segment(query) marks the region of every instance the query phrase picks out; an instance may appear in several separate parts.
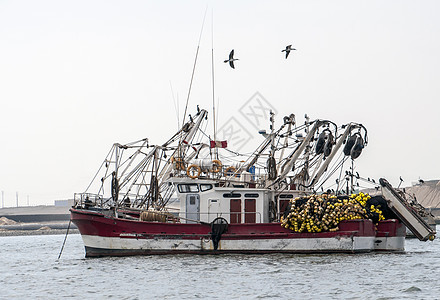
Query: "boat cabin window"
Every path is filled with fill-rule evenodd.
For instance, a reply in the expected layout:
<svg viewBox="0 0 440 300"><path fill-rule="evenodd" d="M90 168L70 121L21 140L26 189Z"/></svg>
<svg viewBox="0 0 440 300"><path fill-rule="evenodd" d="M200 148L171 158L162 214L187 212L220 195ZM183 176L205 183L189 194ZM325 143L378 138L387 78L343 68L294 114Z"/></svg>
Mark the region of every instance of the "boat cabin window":
<svg viewBox="0 0 440 300"><path fill-rule="evenodd" d="M179 184L178 187L178 191L181 193L192 193L197 192L199 191L198 186L197 184Z"/></svg>
<svg viewBox="0 0 440 300"><path fill-rule="evenodd" d="M225 198L240 198L241 196L241 194L239 193L224 193L223 196Z"/></svg>
<svg viewBox="0 0 440 300"><path fill-rule="evenodd" d="M238 188L243 188L246 187L242 184L233 184L233 187Z"/></svg>
<svg viewBox="0 0 440 300"><path fill-rule="evenodd" d="M200 184L200 190L203 192L210 190L213 188L212 184Z"/></svg>
<svg viewBox="0 0 440 300"><path fill-rule="evenodd" d="M283 194L279 195L279 198L284 198L284 199L288 198L290 198L288 199L293 198L293 194Z"/></svg>
<svg viewBox="0 0 440 300"><path fill-rule="evenodd" d="M246 193L245 196L247 198L258 198L259 196L259 194L257 193Z"/></svg>

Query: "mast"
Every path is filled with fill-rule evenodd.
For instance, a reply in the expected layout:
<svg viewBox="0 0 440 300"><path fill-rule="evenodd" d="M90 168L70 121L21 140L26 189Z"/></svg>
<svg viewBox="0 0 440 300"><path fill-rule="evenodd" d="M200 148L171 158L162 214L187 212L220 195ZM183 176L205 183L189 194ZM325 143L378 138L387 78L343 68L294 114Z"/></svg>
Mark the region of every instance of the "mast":
<svg viewBox="0 0 440 300"><path fill-rule="evenodd" d="M185 108L182 123L182 127L183 127L185 123L185 119L187 111L189 100L191 92L192 85L196 67L198 56L200 45L202 35L204 26L207 9L209 7L207 7L205 11L205 12L200 33L198 43L194 61L194 63L191 78L189 87L188 92Z"/></svg>
<svg viewBox="0 0 440 300"><path fill-rule="evenodd" d="M290 134L292 127L295 123L295 116L296 115L292 114L288 117L286 116L284 119L284 126L288 121L288 124L287 133L285 137L283 147L279 159L279 161L281 161L284 155L285 149L288 145L289 132ZM280 170L281 164L278 164L277 168L277 172L281 171Z"/></svg>
<svg viewBox="0 0 440 300"><path fill-rule="evenodd" d="M214 44L213 31L213 10L212 12L212 23L211 30L212 40L211 59L212 79L212 96L213 124L213 132L214 142L216 142L216 123L215 104L215 93L214 66L214 49L213 42ZM215 159L218 159L218 151L217 147L214 147L214 155Z"/></svg>

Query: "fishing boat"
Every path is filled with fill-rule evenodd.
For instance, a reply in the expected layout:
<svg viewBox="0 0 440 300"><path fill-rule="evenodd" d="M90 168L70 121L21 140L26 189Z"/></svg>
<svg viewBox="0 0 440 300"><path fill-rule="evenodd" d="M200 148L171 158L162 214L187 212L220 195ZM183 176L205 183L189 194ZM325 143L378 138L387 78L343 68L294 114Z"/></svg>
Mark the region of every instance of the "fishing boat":
<svg viewBox="0 0 440 300"><path fill-rule="evenodd" d="M368 143L367 130L362 124L351 123L340 126L328 120L307 120L298 125L294 114L285 116L277 130L274 113L270 115L270 133L262 132L263 141L251 154L245 154L229 149L227 141L218 141L203 130L208 120L208 111L197 108L197 112L168 140L162 144L151 144L147 138L128 144L114 144L86 191L75 195L75 203L71 210L71 221L79 228L85 247L85 257L167 254L276 253L361 253L377 251L404 251L405 225L418 232L420 240L432 239L435 233L425 228L423 221L406 208L404 201L385 180L381 180L383 205L393 208L394 215L385 217L379 205L369 205L370 197L356 190L358 181L363 179L355 169L355 161Z"/></svg>

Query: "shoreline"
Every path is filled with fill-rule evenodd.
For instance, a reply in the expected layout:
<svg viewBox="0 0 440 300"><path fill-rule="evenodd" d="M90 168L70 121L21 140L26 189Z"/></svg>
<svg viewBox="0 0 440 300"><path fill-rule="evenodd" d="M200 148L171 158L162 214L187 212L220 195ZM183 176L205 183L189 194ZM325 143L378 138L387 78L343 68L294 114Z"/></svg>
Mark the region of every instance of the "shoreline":
<svg viewBox="0 0 440 300"><path fill-rule="evenodd" d="M67 229L49 229L27 230L1 230L0 228L0 237L17 236L25 236L46 235L65 235L67 231ZM77 229L70 229L69 231L69 235L74 234L79 234L79 230Z"/></svg>

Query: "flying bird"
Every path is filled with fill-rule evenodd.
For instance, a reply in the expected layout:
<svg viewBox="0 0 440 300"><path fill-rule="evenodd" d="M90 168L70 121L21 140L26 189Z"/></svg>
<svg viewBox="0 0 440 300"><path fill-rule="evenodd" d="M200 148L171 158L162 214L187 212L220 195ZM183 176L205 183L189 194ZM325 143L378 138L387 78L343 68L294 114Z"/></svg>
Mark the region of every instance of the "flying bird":
<svg viewBox="0 0 440 300"><path fill-rule="evenodd" d="M289 46L285 46L287 47L280 52L286 52L286 54L285 58L287 59L289 55L291 50L297 50L294 48L292 48L292 45L287 45Z"/></svg>
<svg viewBox="0 0 440 300"><path fill-rule="evenodd" d="M230 64L231 68L235 69L234 65L234 61L238 60L240 60L233 57L234 55L234 50L233 48L229 55L229 59L224 61L224 63L228 63L229 61L229 66Z"/></svg>

